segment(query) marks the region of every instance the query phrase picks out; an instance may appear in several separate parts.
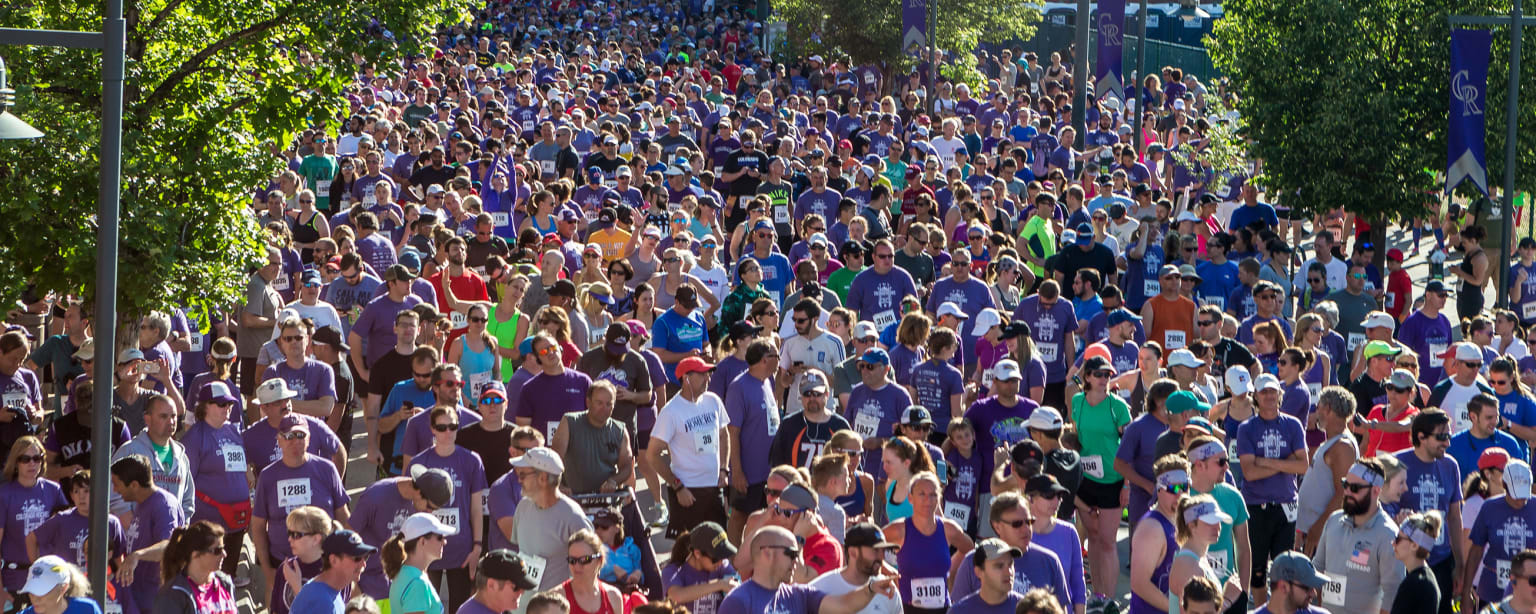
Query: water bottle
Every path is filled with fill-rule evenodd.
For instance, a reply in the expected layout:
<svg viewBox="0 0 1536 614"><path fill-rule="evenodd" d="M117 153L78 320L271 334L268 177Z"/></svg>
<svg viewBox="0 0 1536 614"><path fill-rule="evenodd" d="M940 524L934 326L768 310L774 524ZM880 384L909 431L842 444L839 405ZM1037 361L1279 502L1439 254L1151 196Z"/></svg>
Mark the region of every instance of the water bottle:
<svg viewBox="0 0 1536 614"><path fill-rule="evenodd" d="M1447 256L1445 252L1442 248L1438 247L1428 257L1430 272L1430 278L1436 280L1443 280L1445 277L1445 263Z"/></svg>

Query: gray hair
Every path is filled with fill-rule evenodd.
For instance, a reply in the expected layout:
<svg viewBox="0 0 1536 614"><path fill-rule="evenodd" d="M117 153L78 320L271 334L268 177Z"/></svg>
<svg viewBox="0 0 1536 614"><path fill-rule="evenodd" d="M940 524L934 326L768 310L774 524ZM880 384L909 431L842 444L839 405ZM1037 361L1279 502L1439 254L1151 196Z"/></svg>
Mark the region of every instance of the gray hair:
<svg viewBox="0 0 1536 614"><path fill-rule="evenodd" d="M1337 327L1340 320L1340 314L1338 304L1333 301L1325 300L1314 306L1312 311L1322 316L1328 324L1328 328L1332 329Z"/></svg>
<svg viewBox="0 0 1536 614"><path fill-rule="evenodd" d="M1320 394L1317 406L1319 410L1325 409L1340 417L1348 417L1356 412L1356 398L1347 388L1335 385L1324 388Z"/></svg>

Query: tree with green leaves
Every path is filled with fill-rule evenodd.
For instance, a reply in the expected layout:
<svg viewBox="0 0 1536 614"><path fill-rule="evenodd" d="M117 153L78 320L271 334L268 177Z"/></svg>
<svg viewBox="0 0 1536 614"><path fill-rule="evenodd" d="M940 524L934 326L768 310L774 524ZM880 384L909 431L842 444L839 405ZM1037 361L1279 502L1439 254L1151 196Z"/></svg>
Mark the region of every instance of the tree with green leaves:
<svg viewBox="0 0 1536 614"><path fill-rule="evenodd" d="M1508 0L1373 0L1344 4L1329 0L1229 0L1208 44L1217 66L1230 78L1255 156L1263 160L1263 183L1271 197L1308 213L1338 206L1376 222L1428 215L1444 185L1439 182L1446 167L1450 14L1507 15L1512 5ZM1489 181L1502 186L1505 103L1509 43L1508 28L1496 28L1487 105ZM1536 53L1527 44L1523 57L1521 123L1536 122ZM1536 133L1527 130L1519 135L1517 185L1529 189L1536 177Z"/></svg>
<svg viewBox="0 0 1536 614"><path fill-rule="evenodd" d="M790 52L797 57L818 54L849 58L852 64L884 66L888 85L898 69L912 69L918 60L906 55L901 47L901 0L773 0L773 11L788 24ZM938 26L934 41L940 50L974 50L983 42L1001 42L1032 39L1041 14L1041 3L1036 0L945 0L937 6ZM952 53L956 66L945 69L945 74L959 77L974 73L975 58L968 52Z"/></svg>
<svg viewBox="0 0 1536 614"><path fill-rule="evenodd" d="M118 315L125 323L152 309L224 307L239 301L251 267L265 257L261 232L249 212L254 194L287 166L279 151L306 127L338 121L348 109L347 89L364 70L388 74L398 58L423 51L436 24L464 22L469 0L422 3L363 0L150 0L127 6ZM94 294L95 219L99 174L101 52L10 46L0 43L18 99L13 112L45 133L44 138L0 144L0 213L8 222L0 228L0 296L10 303L31 283L38 291L89 296ZM39 0L0 8L0 27L99 31L103 27L98 4L76 0Z"/></svg>

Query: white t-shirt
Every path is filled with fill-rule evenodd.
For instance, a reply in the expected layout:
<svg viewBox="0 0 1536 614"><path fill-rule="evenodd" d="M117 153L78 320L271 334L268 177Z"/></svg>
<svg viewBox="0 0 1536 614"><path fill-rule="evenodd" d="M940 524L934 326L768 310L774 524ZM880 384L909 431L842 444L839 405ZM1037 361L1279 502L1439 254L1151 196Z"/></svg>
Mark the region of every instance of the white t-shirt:
<svg viewBox="0 0 1536 614"><path fill-rule="evenodd" d="M670 451L672 472L689 488L705 488L718 486L721 467L719 452L721 432L730 423L721 399L713 393L706 392L695 402L689 401L681 394L676 395L659 411L651 436L666 443Z"/></svg>
<svg viewBox="0 0 1536 614"><path fill-rule="evenodd" d="M834 368L842 363L846 357L843 345L835 335L824 332L813 340L797 335L787 339L782 343L780 364L787 368L797 361L819 370L831 381ZM799 388L801 376L797 376L791 384L785 415L791 415L802 410L799 392ZM836 396L828 398L828 410L836 411Z"/></svg>
<svg viewBox="0 0 1536 614"><path fill-rule="evenodd" d="M814 579L809 585L831 596L838 596L864 589L863 585L857 586L849 584L841 575L841 569L836 569L828 572ZM897 598L878 593L864 609L860 610L855 614L900 614L903 610L902 605Z"/></svg>
<svg viewBox="0 0 1536 614"><path fill-rule="evenodd" d="M285 309L291 309L299 313L301 318L311 319L315 324L317 329L331 326L341 330L342 326L338 313L332 305L323 301L317 301L314 306L307 306L298 300L286 305ZM276 337L281 331L274 331Z"/></svg>
<svg viewBox="0 0 1536 614"><path fill-rule="evenodd" d="M1482 392L1476 385L1470 386L1463 386L1451 379L1450 385L1441 404L1441 408L1451 416L1450 432L1455 434L1470 428L1470 420L1467 408L1468 401Z"/></svg>
<svg viewBox="0 0 1536 614"><path fill-rule="evenodd" d="M729 293L731 288L726 270L718 265L710 269L706 269L698 266L691 268L688 272L702 282L715 296L722 305L725 298ZM721 314L718 308L715 314L717 318ZM701 301L702 304L708 301Z"/></svg>
<svg viewBox="0 0 1536 614"><path fill-rule="evenodd" d="M1330 292L1345 288L1348 266L1342 259L1334 258L1329 262L1325 266L1327 284ZM1302 266L1296 269L1293 283L1298 292L1303 291L1308 288L1307 275L1312 264L1319 261L1315 258L1311 258L1304 262Z"/></svg>
<svg viewBox="0 0 1536 614"><path fill-rule="evenodd" d="M938 136L930 141L930 145L938 152L940 159L943 163L946 170L955 166L956 162L955 154L959 151L966 149L965 141L958 136L952 139L948 139L942 136Z"/></svg>

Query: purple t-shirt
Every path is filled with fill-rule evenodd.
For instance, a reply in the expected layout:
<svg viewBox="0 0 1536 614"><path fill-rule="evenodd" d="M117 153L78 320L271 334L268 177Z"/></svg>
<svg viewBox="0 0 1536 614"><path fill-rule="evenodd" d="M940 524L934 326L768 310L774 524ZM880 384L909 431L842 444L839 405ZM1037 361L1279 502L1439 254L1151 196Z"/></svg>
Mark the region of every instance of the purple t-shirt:
<svg viewBox="0 0 1536 614"><path fill-rule="evenodd" d="M771 381L758 379L749 372L744 372L729 384L724 402L730 425L739 428L740 449L731 451L740 457L746 483L750 485L765 482L771 468L768 459L771 443L778 430L781 418Z"/></svg>
<svg viewBox="0 0 1536 614"><path fill-rule="evenodd" d="M944 505L955 504L966 506L970 510L969 517L978 520L977 505L981 491L989 489L991 479L985 472L983 456L974 449L969 457L965 457L956 449L952 449L943 455L945 465L952 470L952 476L945 485L943 499Z"/></svg>
<svg viewBox="0 0 1536 614"><path fill-rule="evenodd" d="M1281 413L1292 416L1305 425L1315 403L1305 382L1299 380L1293 384L1281 383L1281 391L1282 397L1280 409Z"/></svg>
<svg viewBox="0 0 1536 614"><path fill-rule="evenodd" d="M27 561L26 536L36 530L55 510L70 505L59 485L51 480L40 478L32 487L24 487L17 480L0 485L0 527L3 527L6 538L0 542L0 554L6 561L19 562ZM6 568L0 574L6 589L14 592L20 590L27 580L27 570Z"/></svg>
<svg viewBox="0 0 1536 614"><path fill-rule="evenodd" d="M1068 356L1066 354L1065 340L1078 327L1072 303L1059 297L1053 306L1047 309L1042 307L1039 295L1023 298L1014 311L1012 320L1023 321L1029 324L1036 349L1036 354L1046 366L1046 382L1051 383L1063 382L1066 378Z"/></svg>
<svg viewBox="0 0 1536 614"><path fill-rule="evenodd" d="M352 326L351 332L357 333L363 340L366 346L365 361L370 366L394 347L396 340L394 329L394 321L399 312L413 307L423 301L415 295L408 295L401 301L397 302L392 300L386 295L377 298L368 303Z"/></svg>
<svg viewBox="0 0 1536 614"><path fill-rule="evenodd" d="M899 268L893 268L885 274L880 274L871 266L858 273L849 287L847 306L858 314L859 320L870 320L880 329L900 320L898 312L902 298L916 295L916 286L910 274Z"/></svg>
<svg viewBox="0 0 1536 614"><path fill-rule="evenodd" d="M592 381L588 375L574 369L567 368L561 375L551 375L541 372L527 381L519 393L519 402L516 413L516 418L527 418L532 420L532 427L544 434L546 441L552 440L554 431L563 415L585 409L585 395Z"/></svg>
<svg viewBox="0 0 1536 614"><path fill-rule="evenodd" d="M1290 415L1280 414L1273 420L1266 420L1258 412L1238 426L1236 439L1238 456L1253 455L1258 458L1281 459L1290 458L1296 450L1306 451L1306 445L1303 423ZM1287 504L1296 502L1297 481L1294 475L1286 473L1277 473L1269 477L1258 480L1245 479L1241 489L1245 500L1251 505L1261 505L1274 503Z"/></svg>
<svg viewBox="0 0 1536 614"><path fill-rule="evenodd" d="M407 518L418 510L400 494L399 483L410 478L390 478L369 485L359 496L349 521L351 526L367 544L379 548L396 533ZM378 551L370 555L370 559L358 583L365 594L376 599L387 599L389 592L389 580L384 576Z"/></svg>
<svg viewBox="0 0 1536 614"><path fill-rule="evenodd" d="M441 523L457 528L459 532L448 538L441 558L430 565L428 570L440 570L463 567L466 559L475 543L471 525L473 496L488 489L483 463L477 454L462 447L457 447L450 455L444 458L432 450L411 458L411 465L419 464L426 467L441 469L449 473L453 482L453 496L449 505L437 510L433 513Z"/></svg>
<svg viewBox="0 0 1536 614"><path fill-rule="evenodd" d="M1517 553L1527 548L1533 537L1531 526L1536 528L1536 507L1527 503L1517 510L1509 505L1506 496L1500 495L1485 502L1470 529L1471 544L1484 547L1476 588L1479 598L1491 602L1500 600L1506 595L1505 588L1499 585L1499 575L1506 575L1507 571L1500 572L1500 563L1507 567ZM1507 577L1504 584L1510 584Z"/></svg>
<svg viewBox="0 0 1536 614"><path fill-rule="evenodd" d="M430 411L423 411L414 416L407 421L403 435L400 439L401 454L414 457L433 447ZM479 415L459 405L457 411L459 425L461 429L467 426L478 423L481 419Z"/></svg>
<svg viewBox="0 0 1536 614"><path fill-rule="evenodd" d="M1258 325L1273 321L1279 323L1287 339L1293 336L1293 329L1289 320L1279 317L1265 317L1255 314L1240 322L1236 341L1250 347L1253 343L1253 331Z"/></svg>
<svg viewBox="0 0 1536 614"><path fill-rule="evenodd" d="M88 515L79 513L78 508L70 508L44 521L34 532L38 546L38 556L56 555L82 568L87 565L85 544L90 535L90 519ZM118 517L108 514L109 531L109 551L115 554L123 553L127 546L127 539Z"/></svg>
<svg viewBox="0 0 1536 614"><path fill-rule="evenodd" d="M926 360L915 366L909 384L915 391L917 396L916 403L928 409L934 419L936 432L945 433L952 413L951 402L952 395L963 394L965 385L964 376L951 363L935 360Z"/></svg>
<svg viewBox="0 0 1536 614"><path fill-rule="evenodd" d="M1403 494L1399 504L1401 509L1417 512L1435 510L1449 510L1451 503L1460 503L1463 499L1459 468L1456 461L1449 454L1429 462L1420 461L1412 447L1399 452L1395 455L1406 469L1407 492ZM1438 541L1428 560L1431 565L1437 564L1451 555L1450 546L1451 540Z"/></svg>
<svg viewBox="0 0 1536 614"><path fill-rule="evenodd" d="M1126 427L1116 454L1116 460L1125 460L1137 475L1148 480L1154 480L1153 465L1157 459L1156 442L1159 436L1168 431L1168 425L1151 414L1143 414L1135 419ZM1139 517L1149 509L1153 495L1132 484L1127 507L1133 517Z"/></svg>
<svg viewBox="0 0 1536 614"><path fill-rule="evenodd" d="M488 549L492 550L511 547L511 543L502 533L496 522L500 518L508 518L514 515L518 504L522 499L522 495L520 481L514 472L508 472L490 486L487 496L487 504L491 526L488 538Z"/></svg>
<svg viewBox="0 0 1536 614"><path fill-rule="evenodd" d="M1057 518L1051 533L1032 533L1031 544L1039 546L1055 554L1060 562L1067 579L1066 582L1072 605L1086 605L1086 590L1082 554L1082 543L1074 524Z"/></svg>
<svg viewBox="0 0 1536 614"><path fill-rule="evenodd" d="M293 555L287 538L286 515L296 508L307 505L318 507L334 516L336 511L345 508L349 502L349 498L335 467L329 460L308 454L305 462L295 469L280 461L267 466L261 473L256 485L252 516L266 520L270 554L273 560L283 560Z"/></svg>
<svg viewBox="0 0 1536 614"><path fill-rule="evenodd" d="M795 219L804 220L809 214L819 214L825 219L836 218L839 203L843 195L835 190L828 188L819 194L809 188L797 198L794 214Z"/></svg>
<svg viewBox="0 0 1536 614"><path fill-rule="evenodd" d="M126 528L126 538L131 549L142 549L169 538L175 528L187 524L180 505L170 493L158 487L154 487L146 500L135 505L132 523ZM140 610L149 611L161 584L159 562L140 561L134 573L133 583L129 587L135 603ZM282 527L284 532L283 542L286 546L286 527Z"/></svg>
<svg viewBox="0 0 1536 614"><path fill-rule="evenodd" d="M1057 555L1037 544L1031 543L1025 548L1024 555L1014 561L1014 592L1023 593L1035 588L1040 588L1051 592L1060 604L1067 604L1072 602L1063 568ZM975 571L974 551L965 555L956 572L952 595L972 594L979 590L980 583Z"/></svg>
<svg viewBox="0 0 1536 614"><path fill-rule="evenodd" d="M247 462L259 472L267 466L281 459L282 454L277 442L277 428L268 420L261 420L251 425L243 432L242 439ZM305 418L309 428L308 442L306 452L328 460L333 458L340 447L340 440L324 422L314 417L300 414L291 414Z"/></svg>
<svg viewBox="0 0 1536 614"><path fill-rule="evenodd" d="M729 384L748 369L749 365L743 360L732 354L725 357L718 362L709 382L708 390L714 393L723 400L726 396Z"/></svg>
<svg viewBox="0 0 1536 614"><path fill-rule="evenodd" d="M669 590L675 587L686 587L704 584L735 575L736 571L728 559L720 568L712 572L701 571L686 563L671 563L662 569L662 576L665 588ZM679 604L688 607L689 611L702 613L718 611L719 606L725 595L719 592L713 592L691 602Z"/></svg>
<svg viewBox="0 0 1536 614"><path fill-rule="evenodd" d="M232 422L215 429L202 420L191 425L181 440L185 448L193 481L198 492L224 504L232 504L250 500L251 492L247 479L248 457L242 436ZM212 505L198 498L191 521L207 520L228 530L219 511Z"/></svg>
<svg viewBox="0 0 1536 614"><path fill-rule="evenodd" d="M297 392L296 401L312 401L327 397L336 398L334 370L328 365L307 357L302 366L296 369L290 366L286 361L268 366L262 377L262 381L274 378L279 378L285 381L289 389Z"/></svg>
<svg viewBox="0 0 1536 614"><path fill-rule="evenodd" d="M926 306L928 313L936 313L943 302L954 302L962 312L973 317L984 309L997 307L987 284L971 276L963 284L950 276L935 281ZM970 318L960 324L961 348L974 348L977 339L987 331L977 331ZM976 361L972 355L966 358L968 365L974 365Z"/></svg>
<svg viewBox="0 0 1536 614"><path fill-rule="evenodd" d="M11 375L0 380L0 398L6 410L15 411L21 416L30 418L30 409L42 405L42 389L38 377L32 370L22 367ZM0 441L11 442L23 435L25 420L13 420L10 424L0 425Z"/></svg>
<svg viewBox="0 0 1536 614"><path fill-rule="evenodd" d="M754 581L745 581L727 594L720 604L717 614L759 614L775 612L785 612L795 614L818 612L822 601L827 595L821 591L804 584L782 584L771 590Z"/></svg>
<svg viewBox="0 0 1536 614"><path fill-rule="evenodd" d="M1103 341L1108 338L1107 323L1107 312L1101 311L1096 313L1081 332L1082 337L1089 343ZM1146 338L1145 327L1140 319L1134 321L1135 334L1134 339L1137 346L1145 344ZM1117 366L1117 371L1124 372L1125 371ZM1079 363L1082 356L1079 355Z"/></svg>
<svg viewBox="0 0 1536 614"><path fill-rule="evenodd" d="M1138 368L1139 350L1140 345L1135 343L1127 343L1117 346L1106 339L1100 343L1108 349L1111 357L1111 363L1117 373L1124 373ZM1074 363L1074 367L1081 367L1086 351L1079 354Z"/></svg>
<svg viewBox="0 0 1536 614"><path fill-rule="evenodd" d="M895 382L903 386L911 386L914 368L920 363L925 361L928 353L920 346L916 351L904 345L896 344L889 352L890 365Z"/></svg>
<svg viewBox="0 0 1536 614"><path fill-rule="evenodd" d="M1452 341L1452 330L1450 322L1444 314L1438 314L1433 320L1419 311L1415 311L1405 319L1398 329L1397 340L1418 354L1421 381L1432 386L1444 378L1443 360L1439 355L1445 352Z"/></svg>
<svg viewBox="0 0 1536 614"><path fill-rule="evenodd" d="M358 253L362 260L371 266L377 271L383 271L397 262L394 248L383 234L376 232L369 236L356 239L355 244Z"/></svg>
<svg viewBox="0 0 1536 614"><path fill-rule="evenodd" d="M982 458L983 476L990 485L989 477L994 469L993 462L993 451L999 446L1009 447L1029 437L1027 429L1027 420L1039 406L1035 401L1020 394L1012 407L1005 406L997 396L975 401L963 415L973 424L976 436L975 451Z"/></svg>

